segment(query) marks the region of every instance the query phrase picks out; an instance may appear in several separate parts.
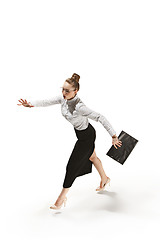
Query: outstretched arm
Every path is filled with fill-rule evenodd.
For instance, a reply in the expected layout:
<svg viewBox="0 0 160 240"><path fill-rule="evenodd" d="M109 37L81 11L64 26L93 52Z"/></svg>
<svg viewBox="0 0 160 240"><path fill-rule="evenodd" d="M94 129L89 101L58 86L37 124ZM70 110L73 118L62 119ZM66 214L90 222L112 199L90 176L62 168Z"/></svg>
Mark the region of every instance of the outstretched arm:
<svg viewBox="0 0 160 240"><path fill-rule="evenodd" d="M61 102L62 96L60 95L52 97L51 98L42 100L37 100L31 101L28 103L35 107L44 107L56 104L60 104Z"/></svg>

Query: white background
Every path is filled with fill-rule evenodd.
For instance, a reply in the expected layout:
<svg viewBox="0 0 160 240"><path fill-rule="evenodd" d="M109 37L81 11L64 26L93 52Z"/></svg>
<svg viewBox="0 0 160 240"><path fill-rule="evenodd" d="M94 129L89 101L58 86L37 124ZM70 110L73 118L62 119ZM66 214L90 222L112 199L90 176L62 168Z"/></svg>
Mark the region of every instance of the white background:
<svg viewBox="0 0 160 240"><path fill-rule="evenodd" d="M0 90L1 114L1 172L0 176L1 192L0 203L1 239L60 239L103 238L114 239L118 238L129 239L139 239L146 238L159 239L160 201L160 189L159 124L160 120L159 105L160 54L160 8L159 1L136 0L132 1L82 0L59 0L55 1L41 0L13 1L1 0L0 5L0 72L1 86ZM78 94L86 106L104 115L112 125L118 136L122 129L139 140L135 148L123 166L107 156L106 153L111 146L111 137L100 123L89 119L89 122L96 128L96 153L101 160L106 173L111 179L111 187L107 186L103 192L98 193L94 190L99 186L100 178L98 173L94 166L92 173L76 179L67 195L68 199L66 207L56 211L49 208L56 200L61 191L67 162L77 139L73 127L61 114L60 105L56 105L48 107L26 108L18 105L18 99L36 100L47 98L61 94L60 88L66 79L74 73L80 74L80 90Z"/></svg>

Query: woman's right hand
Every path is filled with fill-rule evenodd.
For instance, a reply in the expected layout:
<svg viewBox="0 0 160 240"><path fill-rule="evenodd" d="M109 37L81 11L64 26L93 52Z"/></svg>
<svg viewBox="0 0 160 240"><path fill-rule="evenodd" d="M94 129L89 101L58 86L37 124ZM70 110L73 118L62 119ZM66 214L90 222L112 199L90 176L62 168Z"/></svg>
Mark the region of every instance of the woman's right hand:
<svg viewBox="0 0 160 240"><path fill-rule="evenodd" d="M122 140L121 142L115 134L113 137L112 135L112 146L113 144L116 149L117 149L116 145L119 147L123 146L122 145Z"/></svg>
<svg viewBox="0 0 160 240"><path fill-rule="evenodd" d="M35 107L32 105L28 102L27 102L26 98L25 100L21 99L19 100L18 101L22 104L16 104L20 106L21 106L21 105L25 107Z"/></svg>

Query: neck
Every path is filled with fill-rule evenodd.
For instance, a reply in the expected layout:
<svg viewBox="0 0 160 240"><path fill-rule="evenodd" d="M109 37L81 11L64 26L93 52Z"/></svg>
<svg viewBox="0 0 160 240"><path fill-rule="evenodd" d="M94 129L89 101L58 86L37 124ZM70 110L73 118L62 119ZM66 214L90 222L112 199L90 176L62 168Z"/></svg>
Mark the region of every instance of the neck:
<svg viewBox="0 0 160 240"><path fill-rule="evenodd" d="M71 99L67 99L67 104L72 104L76 102L78 97L77 94L72 98Z"/></svg>
<svg viewBox="0 0 160 240"><path fill-rule="evenodd" d="M74 97L75 99L75 97L77 94L72 98L66 100L72 100Z"/></svg>

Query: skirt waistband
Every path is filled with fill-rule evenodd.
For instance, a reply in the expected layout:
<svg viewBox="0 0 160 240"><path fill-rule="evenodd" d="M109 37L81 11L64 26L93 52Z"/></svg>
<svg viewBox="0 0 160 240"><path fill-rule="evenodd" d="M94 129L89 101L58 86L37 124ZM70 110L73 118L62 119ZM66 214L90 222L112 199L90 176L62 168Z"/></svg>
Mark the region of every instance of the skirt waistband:
<svg viewBox="0 0 160 240"><path fill-rule="evenodd" d="M78 130L74 128L76 135L79 140L85 140L89 139L93 141L94 139L95 141L96 133L96 132L93 126L89 123L87 128L83 130Z"/></svg>

